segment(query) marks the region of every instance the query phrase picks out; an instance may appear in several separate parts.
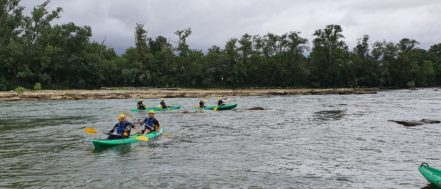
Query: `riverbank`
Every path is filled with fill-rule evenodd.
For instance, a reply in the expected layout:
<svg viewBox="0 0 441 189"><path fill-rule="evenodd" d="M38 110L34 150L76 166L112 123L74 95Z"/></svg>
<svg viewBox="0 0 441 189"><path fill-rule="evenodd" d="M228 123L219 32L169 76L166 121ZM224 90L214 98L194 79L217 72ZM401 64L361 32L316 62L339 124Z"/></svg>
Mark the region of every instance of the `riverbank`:
<svg viewBox="0 0 441 189"><path fill-rule="evenodd" d="M111 89L89 90L51 90L25 91L22 95L14 91L10 91L0 92L0 101L38 100L69 100L92 99L107 99L148 98L157 98L164 97L168 98L181 97L196 98L203 97L226 96L258 96L281 95L316 95L339 94L375 94L379 90L375 88L355 88L309 89L235 89L237 90L229 89L189 89L173 88L171 89Z"/></svg>

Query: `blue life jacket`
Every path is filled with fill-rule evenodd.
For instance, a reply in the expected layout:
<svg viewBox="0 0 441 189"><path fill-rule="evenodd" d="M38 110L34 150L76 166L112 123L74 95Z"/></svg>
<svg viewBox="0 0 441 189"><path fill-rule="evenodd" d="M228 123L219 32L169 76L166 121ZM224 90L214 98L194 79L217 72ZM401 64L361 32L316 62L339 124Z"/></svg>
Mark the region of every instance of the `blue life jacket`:
<svg viewBox="0 0 441 189"><path fill-rule="evenodd" d="M149 131L150 130L154 129L154 123L156 119L154 118L146 118L144 121L144 122L146 125L146 127L149 127Z"/></svg>
<svg viewBox="0 0 441 189"><path fill-rule="evenodd" d="M116 130L117 134L121 134L126 130L127 126L129 126L133 125L129 122L118 122L116 125Z"/></svg>

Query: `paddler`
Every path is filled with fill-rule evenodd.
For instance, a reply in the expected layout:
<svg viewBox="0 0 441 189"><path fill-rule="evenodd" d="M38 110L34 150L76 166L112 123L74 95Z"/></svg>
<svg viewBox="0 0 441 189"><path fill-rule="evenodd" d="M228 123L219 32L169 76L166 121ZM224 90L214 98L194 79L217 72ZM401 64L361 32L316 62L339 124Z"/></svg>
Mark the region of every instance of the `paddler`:
<svg viewBox="0 0 441 189"><path fill-rule="evenodd" d="M155 112L154 110L150 110L148 113L148 117L143 120L145 121L141 122L145 125L145 129L140 132L143 134L145 134L156 131L159 131L160 127L159 121L155 118Z"/></svg>
<svg viewBox="0 0 441 189"><path fill-rule="evenodd" d="M205 107L205 100L203 99L201 99L199 103L199 108L204 109Z"/></svg>
<svg viewBox="0 0 441 189"><path fill-rule="evenodd" d="M161 98L160 107L163 108L168 108L168 107L165 102L165 98Z"/></svg>
<svg viewBox="0 0 441 189"><path fill-rule="evenodd" d="M218 106L220 106L224 105L224 102L222 98L220 96L218 99Z"/></svg>
<svg viewBox="0 0 441 189"><path fill-rule="evenodd" d="M113 139L119 139L126 138L130 136L130 129L136 127L131 122L127 121L127 116L123 113L122 113L118 115L118 120L119 122L115 124L115 126L110 130L108 139L110 140ZM113 133L116 129L116 134L113 134Z"/></svg>
<svg viewBox="0 0 441 189"><path fill-rule="evenodd" d="M141 99L137 102L137 109L140 110L145 110L146 109L144 103L143 105L143 101L145 100Z"/></svg>

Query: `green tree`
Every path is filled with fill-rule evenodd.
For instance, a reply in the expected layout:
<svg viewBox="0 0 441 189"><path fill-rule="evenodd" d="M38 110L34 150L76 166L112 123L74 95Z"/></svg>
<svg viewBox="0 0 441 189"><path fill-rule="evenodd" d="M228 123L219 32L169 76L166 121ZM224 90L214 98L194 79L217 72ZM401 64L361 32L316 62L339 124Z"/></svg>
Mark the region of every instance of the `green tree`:
<svg viewBox="0 0 441 189"><path fill-rule="evenodd" d="M419 43L415 40L404 38L396 45L398 49L398 55L396 61L392 61L389 65L389 70L391 78L391 82L392 86L399 87L412 87L416 81L417 76L419 68L416 60L414 56L415 45Z"/></svg>
<svg viewBox="0 0 441 189"><path fill-rule="evenodd" d="M428 59L432 62L435 74L437 85L441 85L441 42L430 47L428 51Z"/></svg>
<svg viewBox="0 0 441 189"><path fill-rule="evenodd" d="M313 41L313 48L310 56L311 60L311 80L315 86L329 87L330 86L341 86L345 83L343 83L341 66L347 61L348 55L348 49L343 39L342 28L338 25L328 25L323 29L317 30L314 34L315 38Z"/></svg>
<svg viewBox="0 0 441 189"><path fill-rule="evenodd" d="M379 64L374 61L374 56L376 55L371 55L369 45L369 36L364 34L363 38L359 39L357 44L354 48L351 54L352 66L345 72L349 72L353 74L352 79L354 80L347 82L353 86L372 87L378 86L381 84L379 68Z"/></svg>
<svg viewBox="0 0 441 189"><path fill-rule="evenodd" d="M25 8L19 5L20 0L1 0L0 3L0 72L3 74L0 74L0 90L5 90L12 89L17 85L16 76L18 72L18 68L17 65L19 61L18 57L22 56L22 52L23 50L20 38L22 31L22 27L24 22L23 9Z"/></svg>

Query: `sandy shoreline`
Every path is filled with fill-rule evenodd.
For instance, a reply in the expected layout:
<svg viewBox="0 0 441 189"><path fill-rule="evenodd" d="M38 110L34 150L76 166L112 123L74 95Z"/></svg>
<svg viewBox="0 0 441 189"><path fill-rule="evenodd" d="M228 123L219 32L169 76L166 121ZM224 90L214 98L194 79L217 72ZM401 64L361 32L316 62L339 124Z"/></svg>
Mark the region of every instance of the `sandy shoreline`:
<svg viewBox="0 0 441 189"><path fill-rule="evenodd" d="M52 90L26 91L21 95L13 91L0 92L0 101L38 100L69 100L92 99L117 99L140 98L157 98L164 97L168 98L181 97L192 97L196 98L201 97L230 96L257 96L280 95L315 95L338 94L375 94L379 90L375 88L347 88L313 89L235 89L237 90L229 89L182 89L131 89L113 90L109 89L91 90Z"/></svg>

